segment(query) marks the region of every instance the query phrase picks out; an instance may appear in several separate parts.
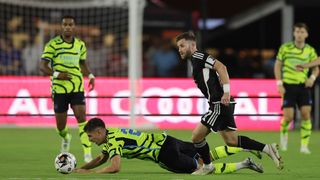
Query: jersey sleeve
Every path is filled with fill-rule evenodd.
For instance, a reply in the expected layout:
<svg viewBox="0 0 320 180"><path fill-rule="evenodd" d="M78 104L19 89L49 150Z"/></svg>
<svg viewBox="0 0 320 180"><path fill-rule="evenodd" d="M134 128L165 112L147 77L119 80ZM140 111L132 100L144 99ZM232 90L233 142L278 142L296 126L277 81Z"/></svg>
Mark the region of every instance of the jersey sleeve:
<svg viewBox="0 0 320 180"><path fill-rule="evenodd" d="M52 61L53 60L54 52L55 54L55 49L52 44L51 41L49 42L45 45L44 50L42 54L41 59L44 60Z"/></svg>
<svg viewBox="0 0 320 180"><path fill-rule="evenodd" d="M278 53L276 57L277 60L283 61L284 59L284 46L281 46L279 49Z"/></svg>
<svg viewBox="0 0 320 180"><path fill-rule="evenodd" d="M213 69L214 64L216 59L206 53L195 52L192 56L195 60L195 61L198 65L199 66L202 68L206 68Z"/></svg>
<svg viewBox="0 0 320 180"><path fill-rule="evenodd" d="M80 52L81 53L80 58L80 60L86 60L87 56L87 51L85 43L83 41Z"/></svg>
<svg viewBox="0 0 320 180"><path fill-rule="evenodd" d="M216 59L209 55L206 59L205 62L205 67L211 69L213 69Z"/></svg>
<svg viewBox="0 0 320 180"><path fill-rule="evenodd" d="M118 155L122 156L122 146L121 146L116 142L111 142L113 143L108 143L108 145L103 146L102 151L100 151L104 154L108 154L110 158L110 159L116 155Z"/></svg>
<svg viewBox="0 0 320 180"><path fill-rule="evenodd" d="M318 56L317 53L313 47L310 54L310 58L312 62L313 61L316 60Z"/></svg>

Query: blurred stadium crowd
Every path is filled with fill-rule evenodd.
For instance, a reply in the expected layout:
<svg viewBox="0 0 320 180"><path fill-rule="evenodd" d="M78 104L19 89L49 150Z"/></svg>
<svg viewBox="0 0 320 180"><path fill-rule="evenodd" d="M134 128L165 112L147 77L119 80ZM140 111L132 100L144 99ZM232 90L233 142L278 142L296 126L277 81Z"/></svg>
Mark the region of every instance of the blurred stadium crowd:
<svg viewBox="0 0 320 180"><path fill-rule="evenodd" d="M39 32L39 27L55 28L55 33L59 31L59 24L49 24L38 19L32 21L32 25L25 24L26 20L22 17L16 16L7 21L5 26L7 28L2 34L6 32L7 36L0 36L0 75L40 75L38 68L38 63L43 48ZM88 63L90 67L97 76L127 76L127 37L122 39L124 46L121 47L123 53L117 53L113 50L115 42L118 38L112 33L101 35L101 30L97 27L87 26L81 25L78 32L81 38L87 43ZM178 53L174 44L174 36L170 37L165 37L160 34L143 34L143 77L188 77L188 72L187 63L179 59ZM235 49L231 47L222 49L216 48L211 48L205 49L211 54L218 59L225 63L229 70L231 78L273 78L273 67L276 50L272 49ZM50 32L47 32L46 39L50 38ZM83 33L89 29L91 27L91 33ZM25 28L26 25L31 27ZM28 32L23 30L30 30Z"/></svg>

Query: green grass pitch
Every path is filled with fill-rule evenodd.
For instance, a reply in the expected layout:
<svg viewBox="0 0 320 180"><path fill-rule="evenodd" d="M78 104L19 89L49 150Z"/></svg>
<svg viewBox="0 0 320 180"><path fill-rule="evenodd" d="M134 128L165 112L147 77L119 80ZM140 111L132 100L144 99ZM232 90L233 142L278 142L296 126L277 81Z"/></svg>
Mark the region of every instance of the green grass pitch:
<svg viewBox="0 0 320 180"><path fill-rule="evenodd" d="M289 137L289 147L287 152L281 154L284 160L285 167L282 171L278 171L271 160L264 154L262 161L254 157L255 162L263 163L265 173L259 174L249 170L241 170L233 174L215 175L214 174L201 177L195 177L188 174L175 174L167 171L161 168L156 164L151 162L138 160L131 160L123 159L121 173L113 174L72 174L64 175L57 172L54 167L54 158L59 153L60 145L60 139L56 133L54 128L45 129L39 128L0 128L0 140L1 144L0 151L0 179L96 179L129 179L147 180L149 179L156 180L160 179L173 180L201 179L246 180L255 179L264 180L273 180L280 179L284 180L303 179L320 179L320 170L319 166L320 156L320 132L313 132L310 147L312 155L304 155L299 153L300 142L299 131L290 132ZM239 134L246 135L257 140L268 143L274 142L278 142L278 132L239 132ZM70 130L73 136L70 152L77 156L78 166L83 165L82 151L76 128ZM233 162L240 161L249 156L254 156L249 153L244 152L219 160L219 162ZM191 135L191 131L186 131L170 130L166 133L184 140L189 140ZM224 144L218 134L210 134L207 139L211 147ZM93 150L94 156L100 154L100 148L93 144Z"/></svg>

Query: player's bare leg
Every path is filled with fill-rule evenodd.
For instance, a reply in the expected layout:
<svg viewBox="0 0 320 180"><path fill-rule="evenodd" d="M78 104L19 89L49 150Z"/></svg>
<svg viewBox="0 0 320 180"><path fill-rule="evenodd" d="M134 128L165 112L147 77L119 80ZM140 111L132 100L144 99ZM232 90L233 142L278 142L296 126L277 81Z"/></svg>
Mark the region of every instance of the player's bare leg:
<svg viewBox="0 0 320 180"><path fill-rule="evenodd" d="M214 169L212 163L211 164L210 152L209 147L205 139L205 138L210 132L207 127L200 123L199 123L193 131L192 136L192 142L193 142L195 147L202 158L204 163L202 167L199 168L199 169L192 173L192 175L206 175L212 173Z"/></svg>

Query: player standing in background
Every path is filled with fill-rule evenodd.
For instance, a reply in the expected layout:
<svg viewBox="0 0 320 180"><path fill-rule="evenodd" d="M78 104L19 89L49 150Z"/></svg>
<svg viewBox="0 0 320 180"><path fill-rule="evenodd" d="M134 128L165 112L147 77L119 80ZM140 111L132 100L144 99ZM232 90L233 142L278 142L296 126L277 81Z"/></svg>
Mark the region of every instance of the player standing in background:
<svg viewBox="0 0 320 180"><path fill-rule="evenodd" d="M283 44L280 48L276 58L277 58L274 69L275 77L277 81L278 90L283 98L283 102L282 106L283 110L283 117L280 128L280 146L281 150L286 151L288 142L288 130L290 122L294 119L294 109L297 104L301 113L301 145L300 152L307 154L311 153L308 147L309 142L312 129L312 124L310 119L311 113L312 98L310 89L313 85L319 72L318 66L313 68L310 77L308 77L308 68L300 72L296 70L296 65L312 62L317 59L317 54L314 48L304 42L308 36L308 28L306 24L302 23L298 23L294 25L293 31L294 41Z"/></svg>
<svg viewBox="0 0 320 180"><path fill-rule="evenodd" d="M193 173L196 175L204 175L213 171L213 167L210 160L208 143L207 143L205 138L211 131L215 132L219 132L228 146L237 147L241 147L245 149L261 151L269 155L273 160L279 169L283 168L282 162L278 152L276 144L264 144L256 141L245 136L238 136L236 133L236 126L233 115L235 102L230 96L230 88L228 72L225 66L219 61L211 56L207 53L198 51L196 44L196 39L194 34L190 32L186 32L177 36L176 39L177 46L182 59L190 59L193 67L193 78L198 87L208 100L209 106L209 110L206 114L202 116L201 121L192 132L192 141L204 162L203 168L201 168Z"/></svg>
<svg viewBox="0 0 320 180"><path fill-rule="evenodd" d="M41 58L40 67L41 71L46 75L50 75L52 83L51 84L52 97L54 102L54 109L58 134L62 137L61 152L68 152L70 147L71 135L68 131L68 127L66 126L67 120L67 113L69 105L70 104L78 123L81 143L84 151L84 161L88 162L92 160L91 151L91 144L86 133L84 131L84 127L86 124L86 110L84 92L84 86L83 75L88 76L90 80L89 82L90 92L94 87L94 76L90 71L86 63L86 47L84 42L74 36L75 26L75 18L71 16L66 16L62 18L62 35L56 37L50 40L46 45Z"/></svg>
<svg viewBox="0 0 320 180"><path fill-rule="evenodd" d="M91 118L85 127L85 132L87 132L90 140L99 146L102 145L102 154L88 163L84 165L79 169L76 169L75 172L82 173L88 173L92 172L97 173L116 173L120 171L121 167L121 156L130 159L136 158L137 159L152 161L159 164L160 167L176 173L191 173L199 167L201 163L198 154L192 142L185 142L163 133L145 133L133 129L119 128L106 128L104 122L98 118ZM214 163L214 174L222 174L231 173L244 168L247 168L255 171L261 173L263 172L262 166L255 164L250 157L244 160L244 161L236 163ZM105 163L109 158L112 163L104 168L93 171L92 169ZM241 148L230 148L229 149L241 150Z"/></svg>

